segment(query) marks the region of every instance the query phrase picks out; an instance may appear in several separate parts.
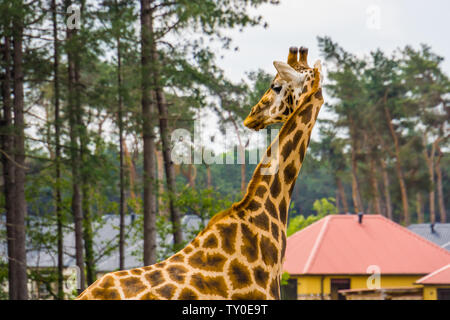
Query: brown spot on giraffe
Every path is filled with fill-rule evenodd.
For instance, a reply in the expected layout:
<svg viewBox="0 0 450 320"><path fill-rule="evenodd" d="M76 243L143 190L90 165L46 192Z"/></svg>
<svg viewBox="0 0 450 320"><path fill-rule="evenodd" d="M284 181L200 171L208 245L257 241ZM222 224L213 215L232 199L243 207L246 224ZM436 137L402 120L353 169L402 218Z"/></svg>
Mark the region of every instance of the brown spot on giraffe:
<svg viewBox="0 0 450 320"><path fill-rule="evenodd" d="M176 286L172 284L167 284L157 289L156 292L162 297L166 299L171 299L173 296L176 290Z"/></svg>
<svg viewBox="0 0 450 320"><path fill-rule="evenodd" d="M269 230L269 219L265 212L263 212L253 218L252 217L252 221L255 225L256 226L261 229L267 231Z"/></svg>
<svg viewBox="0 0 450 320"><path fill-rule="evenodd" d="M267 298L265 294L257 290L253 290L246 293L237 293L232 295L231 299L236 300L263 300Z"/></svg>
<svg viewBox="0 0 450 320"><path fill-rule="evenodd" d="M212 271L219 272L223 270L223 267L226 261L226 256L218 253L205 253L204 251L200 250L191 255L188 260L190 265L195 268L204 270L208 271Z"/></svg>
<svg viewBox="0 0 450 320"><path fill-rule="evenodd" d="M271 283L270 286L270 293L273 298L278 300L280 298L279 293L279 288L278 279L276 278L274 278Z"/></svg>
<svg viewBox="0 0 450 320"><path fill-rule="evenodd" d="M156 300L160 299L159 296L156 295L151 292L149 292L141 296L140 300Z"/></svg>
<svg viewBox="0 0 450 320"><path fill-rule="evenodd" d="M280 201L279 205L280 221L284 224L282 225L286 225L287 215L287 211L286 202L284 198Z"/></svg>
<svg viewBox="0 0 450 320"><path fill-rule="evenodd" d="M304 141L303 141L300 148L300 160L302 163L306 152L305 144Z"/></svg>
<svg viewBox="0 0 450 320"><path fill-rule="evenodd" d="M269 197L268 196L265 202L264 206L266 210L273 218L278 219L278 213L276 208L272 201L271 201Z"/></svg>
<svg viewBox="0 0 450 320"><path fill-rule="evenodd" d="M203 247L206 248L214 248L218 247L218 240L216 236L217 235L211 234L203 241Z"/></svg>
<svg viewBox="0 0 450 320"><path fill-rule="evenodd" d="M235 259L230 264L228 274L230 280L234 289L239 289L244 288L250 285L251 283L251 275L249 269L242 263Z"/></svg>
<svg viewBox="0 0 450 320"><path fill-rule="evenodd" d="M281 233L282 242L281 249L281 256L284 257L286 248L286 235L285 233Z"/></svg>
<svg viewBox="0 0 450 320"><path fill-rule="evenodd" d="M169 260L171 262L182 262L184 261L184 257L183 255L179 253L180 254L176 254L172 256Z"/></svg>
<svg viewBox="0 0 450 320"><path fill-rule="evenodd" d="M289 156L293 150L295 146L295 145L292 140L288 140L288 142L283 146L281 154L282 155L284 160L286 160Z"/></svg>
<svg viewBox="0 0 450 320"><path fill-rule="evenodd" d="M294 148L296 148L299 142L303 135L303 131L302 130L298 130L295 134L293 138L293 142Z"/></svg>
<svg viewBox="0 0 450 320"><path fill-rule="evenodd" d="M261 198L263 198L263 197L266 193L267 192L267 188L266 187L261 185L261 186L258 187L255 192L255 195Z"/></svg>
<svg viewBox="0 0 450 320"><path fill-rule="evenodd" d="M141 278L133 276L126 278L120 279L120 284L123 289L124 287L123 291L125 298L129 299L134 297L147 288L144 284L140 279Z"/></svg>
<svg viewBox="0 0 450 320"><path fill-rule="evenodd" d="M264 289L267 287L268 280L269 278L269 274L265 269L260 266L257 266L253 271L256 283Z"/></svg>
<svg viewBox="0 0 450 320"><path fill-rule="evenodd" d="M279 235L279 229L277 225L273 221L271 224L271 232L274 240L275 239L278 243Z"/></svg>
<svg viewBox="0 0 450 320"><path fill-rule="evenodd" d="M258 202L254 200L251 200L249 204L248 205L247 209L251 211L255 211L259 209L261 206L262 205Z"/></svg>
<svg viewBox="0 0 450 320"><path fill-rule="evenodd" d="M197 273L191 276L191 286L195 287L199 292L208 295L217 295L226 298L228 295L228 289L224 279L221 275L216 277L212 276L205 276L200 273Z"/></svg>
<svg viewBox="0 0 450 320"><path fill-rule="evenodd" d="M133 275L140 275L144 272L140 269L133 269L129 271L131 272L130 273Z"/></svg>
<svg viewBox="0 0 450 320"><path fill-rule="evenodd" d="M314 105L310 104L309 105L305 107L305 108L299 115L302 119L301 121L305 124L309 123L311 120L312 114L312 110L313 106Z"/></svg>
<svg viewBox="0 0 450 320"><path fill-rule="evenodd" d="M172 265L167 268L167 270L166 270L171 280L172 280L178 283L182 283L184 282L186 277L186 273L188 272L188 269L182 265Z"/></svg>
<svg viewBox="0 0 450 320"><path fill-rule="evenodd" d="M257 260L258 258L258 234L253 232L252 231L247 225L243 224L241 227L242 233L242 240L241 251L242 255L246 257L248 262L251 263Z"/></svg>
<svg viewBox="0 0 450 320"><path fill-rule="evenodd" d="M181 292L179 298L181 300L196 300L199 298L197 294L192 290L188 288L184 288Z"/></svg>
<svg viewBox="0 0 450 320"><path fill-rule="evenodd" d="M129 271L119 271L114 274L117 275L119 277L127 276L129 275Z"/></svg>
<svg viewBox="0 0 450 320"><path fill-rule="evenodd" d="M265 236L262 236L260 242L260 250L263 262L267 265L270 266L274 266L278 261L278 250L277 248L269 238Z"/></svg>
<svg viewBox="0 0 450 320"><path fill-rule="evenodd" d="M233 223L229 224L217 224L217 228L220 236L221 238L221 247L225 252L226 253L230 254L234 252L235 248L236 237L237 227L237 223Z"/></svg>
<svg viewBox="0 0 450 320"><path fill-rule="evenodd" d="M94 288L91 293L94 298L94 299L105 300L118 300L120 299L120 295L118 291L115 289L114 288L110 289L105 289L98 287L96 288ZM87 294L86 297L87 299Z"/></svg>
<svg viewBox="0 0 450 320"><path fill-rule="evenodd" d="M277 198L281 191L281 185L280 180L277 173L276 175L275 173L273 181L270 187L270 191L273 198Z"/></svg>
<svg viewBox="0 0 450 320"><path fill-rule="evenodd" d="M159 270L155 270L155 271L148 273L147 272L144 276L145 278L149 283L152 287L156 287L163 283L164 281L163 273Z"/></svg>
<svg viewBox="0 0 450 320"><path fill-rule="evenodd" d="M293 160L290 164L285 167L283 171L284 177L284 181L285 185L290 185L297 177L297 169L295 165L295 160Z"/></svg>

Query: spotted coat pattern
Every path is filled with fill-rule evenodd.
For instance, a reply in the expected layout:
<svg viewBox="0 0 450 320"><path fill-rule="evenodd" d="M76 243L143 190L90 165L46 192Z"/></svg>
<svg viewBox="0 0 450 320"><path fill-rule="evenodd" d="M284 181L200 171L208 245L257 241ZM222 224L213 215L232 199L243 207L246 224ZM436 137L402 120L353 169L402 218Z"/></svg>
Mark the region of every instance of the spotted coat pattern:
<svg viewBox="0 0 450 320"><path fill-rule="evenodd" d="M323 101L319 81L320 75L318 70L314 68L314 74L306 84L310 90L292 100L298 101L295 107L277 136L279 147L278 157L270 157L274 143L269 147L262 161L257 167L248 187L246 194L240 202L233 204L231 208L215 215L203 231L186 247L163 262L140 268L109 273L103 276L86 289L77 299L83 300L92 299L106 300L123 299L180 299L184 300L201 299L280 299L280 280L286 244L286 233L287 213L293 188L305 155L312 129ZM267 165L268 156L271 164L276 161L279 167L276 173L269 175L262 174L262 169Z"/></svg>

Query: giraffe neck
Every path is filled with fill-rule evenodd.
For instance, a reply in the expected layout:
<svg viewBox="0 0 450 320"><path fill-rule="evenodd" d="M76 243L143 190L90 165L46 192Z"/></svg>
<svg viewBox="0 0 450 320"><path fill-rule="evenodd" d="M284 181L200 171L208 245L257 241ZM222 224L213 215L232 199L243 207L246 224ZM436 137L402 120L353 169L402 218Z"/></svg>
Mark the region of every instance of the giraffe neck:
<svg viewBox="0 0 450 320"><path fill-rule="evenodd" d="M255 205L255 198L268 199L279 209L279 214L278 219L286 229L287 213L296 179L300 171L309 142L312 130L317 119L318 114L323 103L322 91L319 85L320 77L316 76L314 81L309 90L300 97L296 108L282 127L278 135L269 147L260 163L259 163L251 180L250 180L246 194L241 201L233 205L233 209L237 210L241 209L252 212ZM264 170L267 173L268 161L271 168L278 168L275 173L271 174L264 174Z"/></svg>

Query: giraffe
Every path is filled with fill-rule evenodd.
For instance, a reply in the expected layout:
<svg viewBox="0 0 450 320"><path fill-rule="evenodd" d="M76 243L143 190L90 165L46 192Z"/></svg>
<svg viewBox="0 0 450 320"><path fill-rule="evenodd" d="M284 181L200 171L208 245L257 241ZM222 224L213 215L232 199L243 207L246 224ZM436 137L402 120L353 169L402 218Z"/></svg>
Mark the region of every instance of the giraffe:
<svg viewBox="0 0 450 320"><path fill-rule="evenodd" d="M243 198L229 208L215 215L204 229L185 248L163 261L150 266L108 273L89 286L77 299L83 300L96 299L102 300L117 299L177 299L181 300L202 299L206 300L219 299L280 299L280 280L286 245L286 235L287 213L293 188L305 155L312 129L323 101L321 91L320 62L316 63L314 69L308 67L306 61L307 49L301 48L298 62L296 48L290 48L288 63L274 62L278 74L275 78L270 89L266 92L244 122L248 127L258 130L271 123L285 121L277 137L267 150L262 160L257 166ZM285 107L289 109L289 114L267 113L265 109L271 106L267 101L280 104L273 94L284 94L284 90L293 96ZM276 162L278 170L272 174L263 174L263 169ZM277 141L280 151L276 160L270 156ZM280 90L275 86L282 86Z"/></svg>

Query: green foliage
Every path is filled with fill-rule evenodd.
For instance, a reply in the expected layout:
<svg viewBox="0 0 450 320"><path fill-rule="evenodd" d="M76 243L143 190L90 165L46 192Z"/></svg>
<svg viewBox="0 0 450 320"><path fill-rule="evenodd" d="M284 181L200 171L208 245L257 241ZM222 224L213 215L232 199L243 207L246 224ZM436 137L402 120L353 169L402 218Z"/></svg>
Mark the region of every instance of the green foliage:
<svg viewBox="0 0 450 320"><path fill-rule="evenodd" d="M313 205L313 210L316 211L316 215L322 217L326 215L339 213L337 211L337 210L335 206L335 199L331 197L327 198L323 198L315 201Z"/></svg>
<svg viewBox="0 0 450 320"><path fill-rule="evenodd" d="M290 280L290 275L289 273L285 271L285 272L282 273L281 280L281 285L287 285L288 283L289 278Z"/></svg>
<svg viewBox="0 0 450 320"><path fill-rule="evenodd" d="M297 232L312 224L317 221L330 214L336 214L337 212L336 208L334 204L336 199L329 197L331 198L323 198L314 202L313 209L317 213L314 215L312 214L306 217L302 215L298 215L290 218L287 229L286 233L288 237Z"/></svg>

